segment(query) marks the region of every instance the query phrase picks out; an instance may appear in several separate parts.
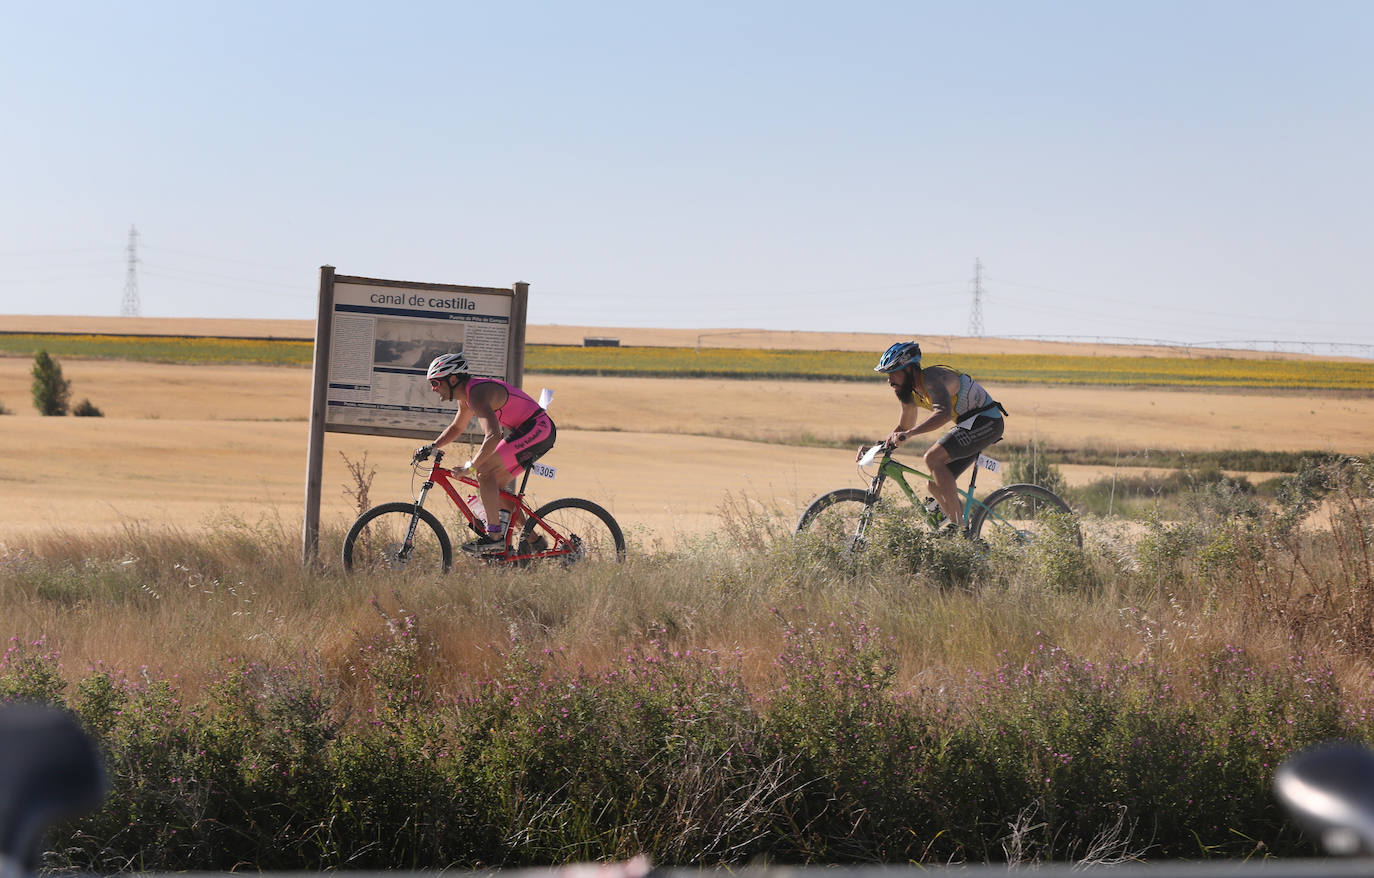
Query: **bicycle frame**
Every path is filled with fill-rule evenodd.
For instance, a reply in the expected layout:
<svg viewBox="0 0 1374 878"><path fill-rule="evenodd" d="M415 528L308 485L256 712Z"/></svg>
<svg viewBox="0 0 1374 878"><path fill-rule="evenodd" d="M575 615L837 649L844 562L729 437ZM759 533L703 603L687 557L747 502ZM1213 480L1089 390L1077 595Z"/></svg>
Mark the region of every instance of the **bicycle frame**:
<svg viewBox="0 0 1374 878"><path fill-rule="evenodd" d="M943 513L938 510L927 510L905 478L905 474L913 474L933 483L934 476L900 462L892 458L893 449L884 448L877 473L871 480L868 492L871 502L876 502L884 481L891 479L897 484L915 509L933 529L937 527ZM975 507L984 507L974 494L978 465L974 462L967 489L955 488L963 499L963 519L966 527L971 520Z"/></svg>
<svg viewBox="0 0 1374 878"><path fill-rule="evenodd" d="M858 466L870 483L864 491L849 486L816 497L803 512L796 526L797 533L822 532L814 527L825 510L836 508L838 518L829 518L823 526L826 533L833 534L837 525L847 536L846 553L858 552L864 546L868 529L875 516L884 481L895 480L920 520L932 530L939 530L944 520L942 510L933 500L923 503L907 480L909 474L934 482L933 476L916 468L892 459L893 449L881 443L860 450ZM971 462L974 467L966 488L955 487L955 494L962 497L963 535L982 540L985 528L991 526L998 539L1008 538L1023 543L1037 539L1040 528L1036 523L1042 512L1058 512L1073 516L1073 511L1064 500L1046 488L1030 484L1004 484L980 500L976 495L977 467L1000 473L1000 464L981 454ZM1082 536L1075 523L1073 537L1082 546ZM876 462L876 475L867 475Z"/></svg>
<svg viewBox="0 0 1374 878"><path fill-rule="evenodd" d="M507 553L497 560L506 563L565 554L571 544L569 540L535 515L533 510L523 500L530 473L528 469L523 474L518 493L500 490L501 500L510 502L512 507L510 520L505 533ZM481 490L477 478L456 474L452 469L440 466L445 452L435 451L430 472L415 500L416 508L423 507L430 490L437 484L455 505L466 521L468 528L480 535L485 534L485 522L474 513L455 485L462 484ZM553 538L551 546L545 551L515 555L511 542L517 527L522 526L526 519L534 519L543 530ZM413 518L405 540L407 544L413 539L418 520Z"/></svg>
<svg viewBox="0 0 1374 878"><path fill-rule="evenodd" d="M455 485L462 484L480 490L479 482L473 477L460 475L449 468L443 467L438 463L443 452L436 452L435 462L426 481L422 485L415 504L422 507L429 492L436 484L441 487L463 516L471 529L478 530L485 524L471 508ZM528 516L531 512L523 499L524 482L522 482L520 494L516 494L503 490L499 491L501 499L512 504L512 524L516 523L517 513Z"/></svg>

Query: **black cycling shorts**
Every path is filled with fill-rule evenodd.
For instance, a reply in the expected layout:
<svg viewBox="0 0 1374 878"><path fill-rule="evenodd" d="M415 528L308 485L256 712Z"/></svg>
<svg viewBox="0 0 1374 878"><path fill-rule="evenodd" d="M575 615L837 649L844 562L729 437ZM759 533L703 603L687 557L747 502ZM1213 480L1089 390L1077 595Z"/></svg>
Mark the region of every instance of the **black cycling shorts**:
<svg viewBox="0 0 1374 878"><path fill-rule="evenodd" d="M547 412L541 410L512 430L497 447L507 471L516 476L552 448L556 439L556 427Z"/></svg>
<svg viewBox="0 0 1374 878"><path fill-rule="evenodd" d="M941 437L937 443L945 448L950 458L949 469L955 476L959 475L975 462L978 454L1002 438L1005 428L1005 418L978 415L968 427L956 426Z"/></svg>

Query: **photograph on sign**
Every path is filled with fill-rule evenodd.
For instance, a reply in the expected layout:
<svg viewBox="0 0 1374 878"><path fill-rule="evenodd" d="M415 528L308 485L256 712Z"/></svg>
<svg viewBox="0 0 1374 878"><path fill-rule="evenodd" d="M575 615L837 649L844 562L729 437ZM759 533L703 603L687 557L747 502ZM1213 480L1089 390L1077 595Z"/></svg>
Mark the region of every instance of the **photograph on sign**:
<svg viewBox="0 0 1374 878"><path fill-rule="evenodd" d="M433 321L392 318L376 319L372 369L379 385L385 385L381 395L390 400L413 409L435 408L437 400L425 377L429 363L438 356L449 353L464 353L465 325L451 322L437 323ZM478 368L470 363L470 368Z"/></svg>
<svg viewBox="0 0 1374 878"><path fill-rule="evenodd" d="M425 369L434 358L442 354L462 352L466 326L449 322L439 323L429 320L378 318L375 324L373 365L397 368Z"/></svg>

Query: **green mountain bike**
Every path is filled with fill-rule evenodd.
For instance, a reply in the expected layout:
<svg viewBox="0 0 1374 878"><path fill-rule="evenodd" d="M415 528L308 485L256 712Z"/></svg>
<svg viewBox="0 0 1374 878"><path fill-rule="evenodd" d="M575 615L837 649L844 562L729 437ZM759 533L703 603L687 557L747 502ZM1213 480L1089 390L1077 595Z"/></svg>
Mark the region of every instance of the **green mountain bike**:
<svg viewBox="0 0 1374 878"><path fill-rule="evenodd" d="M877 463L877 472L869 478L869 488L843 488L821 495L811 502L799 518L795 531L843 543L846 553L863 550L885 481L890 479L898 485L911 503L915 517L925 521L935 533L947 519L932 497L922 501L906 480L908 473L933 482L933 476L891 458L894 451L883 442L863 450L859 460L859 472L868 477L866 468ZM974 495L979 468L998 471L1001 463L981 453L972 469L968 487L959 491L963 501L964 535L971 539L998 542L1028 543L1050 527L1049 515L1074 515L1065 501L1048 489L1034 484L1013 484L1002 487L981 500ZM1077 542L1081 545L1082 539L1075 517L1072 524Z"/></svg>

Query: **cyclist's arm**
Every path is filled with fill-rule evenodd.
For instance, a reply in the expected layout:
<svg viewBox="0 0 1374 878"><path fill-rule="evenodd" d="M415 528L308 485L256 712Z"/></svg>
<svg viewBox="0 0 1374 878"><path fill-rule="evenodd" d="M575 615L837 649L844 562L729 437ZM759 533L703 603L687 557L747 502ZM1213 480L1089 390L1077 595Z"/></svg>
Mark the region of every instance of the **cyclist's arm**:
<svg viewBox="0 0 1374 878"><path fill-rule="evenodd" d="M937 409L926 419L905 432L905 436L920 434L937 431L952 421L952 415L947 411L941 411Z"/></svg>
<svg viewBox="0 0 1374 878"><path fill-rule="evenodd" d="M888 446L894 446L904 440L907 434L916 424L918 415L918 406L914 403L905 403L900 403L900 412L898 424L890 433L887 439Z"/></svg>
<svg viewBox="0 0 1374 878"><path fill-rule="evenodd" d="M433 442L434 447L438 448L453 441L464 433L474 414L470 407L460 401L459 409L452 421Z"/></svg>
<svg viewBox="0 0 1374 878"><path fill-rule="evenodd" d="M930 416L917 424L915 404L911 405L909 414L904 404L902 419L893 435L898 444L910 436L936 431L953 421L953 402L943 382L933 382L927 387L932 409Z"/></svg>

